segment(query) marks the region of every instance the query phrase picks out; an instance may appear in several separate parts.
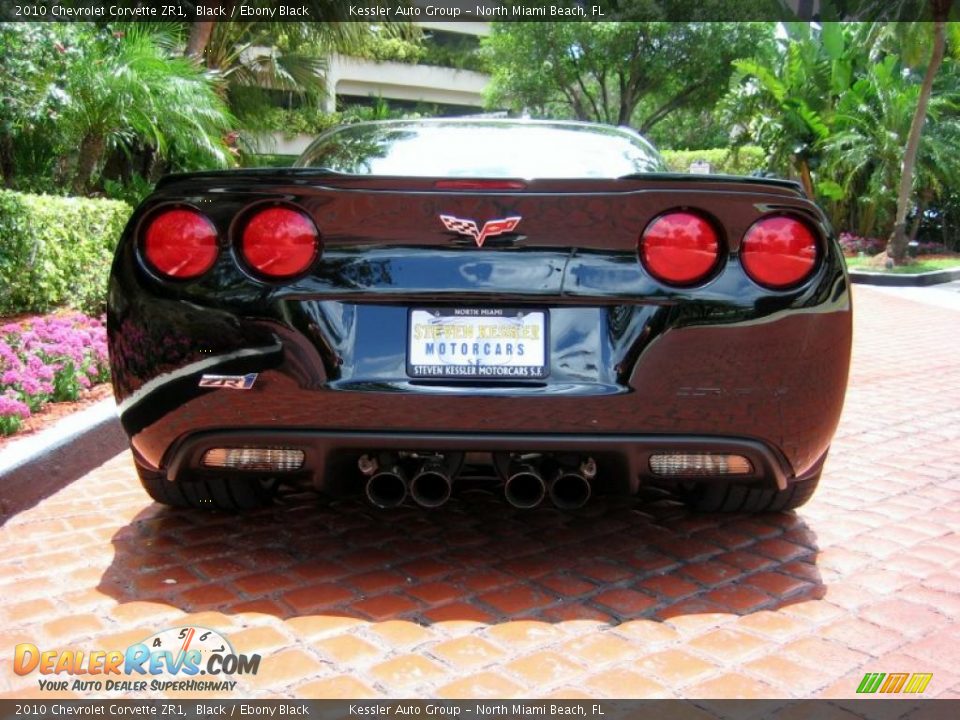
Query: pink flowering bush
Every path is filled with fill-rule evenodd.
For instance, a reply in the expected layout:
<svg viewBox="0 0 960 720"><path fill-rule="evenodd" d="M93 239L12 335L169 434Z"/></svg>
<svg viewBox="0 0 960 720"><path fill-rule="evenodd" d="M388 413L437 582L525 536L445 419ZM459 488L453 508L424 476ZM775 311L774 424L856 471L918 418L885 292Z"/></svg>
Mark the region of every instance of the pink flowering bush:
<svg viewBox="0 0 960 720"><path fill-rule="evenodd" d="M886 239L873 238L859 236L849 232L841 232L837 238L845 256L857 256L861 254L873 256L885 251L887 243ZM944 244L936 242L920 242L912 245L909 252L913 255L928 255L943 254L949 252Z"/></svg>
<svg viewBox="0 0 960 720"><path fill-rule="evenodd" d="M886 240L859 236L849 232L841 232L838 238L839 243L845 256L856 256L862 254L873 256L885 250L886 246Z"/></svg>
<svg viewBox="0 0 960 720"><path fill-rule="evenodd" d="M30 411L28 407L11 393L9 394L0 395L0 435L6 435L11 434L17 431L21 425L23 420L29 417Z"/></svg>
<svg viewBox="0 0 960 720"><path fill-rule="evenodd" d="M0 435L8 435L17 431L24 420L48 402L77 400L81 390L108 379L109 373L105 328L102 321L76 312L35 318L0 326Z"/></svg>

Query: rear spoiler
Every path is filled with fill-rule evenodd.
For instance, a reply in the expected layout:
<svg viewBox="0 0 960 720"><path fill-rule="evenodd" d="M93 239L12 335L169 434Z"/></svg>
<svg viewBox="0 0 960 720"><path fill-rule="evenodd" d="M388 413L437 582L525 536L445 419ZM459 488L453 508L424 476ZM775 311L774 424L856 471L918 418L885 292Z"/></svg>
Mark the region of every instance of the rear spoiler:
<svg viewBox="0 0 960 720"><path fill-rule="evenodd" d="M449 187L438 187L439 182L448 185L450 178L364 175L341 173L323 168L246 168L173 174L162 177L156 186L157 190L180 184L194 184L208 182L219 187L252 184L260 186L287 185L325 186L348 190L431 192L460 192ZM617 178L525 179L496 179L513 181L518 187L479 192L518 193L596 193L629 192L657 186L680 184L687 185L685 189L747 191L751 188L806 198L800 183L786 179L716 174L658 173L633 174ZM456 178L467 182L473 178Z"/></svg>

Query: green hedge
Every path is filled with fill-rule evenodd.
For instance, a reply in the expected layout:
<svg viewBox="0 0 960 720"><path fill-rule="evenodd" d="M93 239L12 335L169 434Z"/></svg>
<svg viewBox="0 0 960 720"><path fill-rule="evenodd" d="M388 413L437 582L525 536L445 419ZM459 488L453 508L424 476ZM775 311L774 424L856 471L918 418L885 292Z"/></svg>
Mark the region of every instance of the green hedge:
<svg viewBox="0 0 960 720"><path fill-rule="evenodd" d="M688 172L691 164L697 160L709 162L711 166L711 172L719 174L748 175L752 172L767 169L767 159L763 149L755 146L745 146L738 149L719 148L703 150L664 150L660 152L669 168L672 172Z"/></svg>
<svg viewBox="0 0 960 720"><path fill-rule="evenodd" d="M0 190L0 315L27 312L43 312L64 305L90 313L100 313L105 306L108 277L114 249L132 209L124 202L109 200L36 195Z"/></svg>
<svg viewBox="0 0 960 720"><path fill-rule="evenodd" d="M258 168L265 167L288 168L292 166L299 156L297 155L271 154L244 154L242 157L242 163L243 167Z"/></svg>

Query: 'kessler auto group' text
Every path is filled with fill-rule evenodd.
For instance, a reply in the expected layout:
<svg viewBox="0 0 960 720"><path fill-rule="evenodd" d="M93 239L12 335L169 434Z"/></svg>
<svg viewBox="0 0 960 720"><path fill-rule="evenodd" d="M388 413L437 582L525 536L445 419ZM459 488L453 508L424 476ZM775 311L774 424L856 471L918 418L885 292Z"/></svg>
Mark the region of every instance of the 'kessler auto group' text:
<svg viewBox="0 0 960 720"><path fill-rule="evenodd" d="M465 13L461 8L432 5L422 7L414 6L405 7L401 5L396 7L382 6L365 7L350 5L348 14L352 17L373 19L404 18L427 16L425 17L445 17L454 18L459 17Z"/></svg>
<svg viewBox="0 0 960 720"><path fill-rule="evenodd" d="M465 16L480 18L501 17L586 17L587 13L584 7L579 6L567 7L552 6L530 7L524 5L500 6L477 5L473 11L467 10L460 7L450 7L437 5L417 6L380 6L366 7L350 5L348 10L351 17L383 20L391 18L436 17L457 18ZM603 16L602 9L598 6L593 6L590 13L595 16Z"/></svg>

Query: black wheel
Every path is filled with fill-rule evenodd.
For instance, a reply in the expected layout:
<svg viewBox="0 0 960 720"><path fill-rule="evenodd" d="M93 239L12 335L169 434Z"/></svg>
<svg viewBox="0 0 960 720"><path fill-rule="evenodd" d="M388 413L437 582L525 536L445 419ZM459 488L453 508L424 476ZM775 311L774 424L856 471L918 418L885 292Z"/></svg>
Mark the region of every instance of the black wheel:
<svg viewBox="0 0 960 720"><path fill-rule="evenodd" d="M142 486L151 498L160 503L173 507L190 508L236 512L256 509L269 503L275 494L277 487L276 481L269 479L239 476L224 478L200 478L174 482L168 481L163 474L144 468L137 463L136 467Z"/></svg>
<svg viewBox="0 0 960 720"><path fill-rule="evenodd" d="M733 512L747 513L787 511L800 507L812 497L817 487L820 476L819 472L812 477L791 483L785 490L762 488L732 483L698 483L684 493L683 498L685 503L698 512Z"/></svg>

